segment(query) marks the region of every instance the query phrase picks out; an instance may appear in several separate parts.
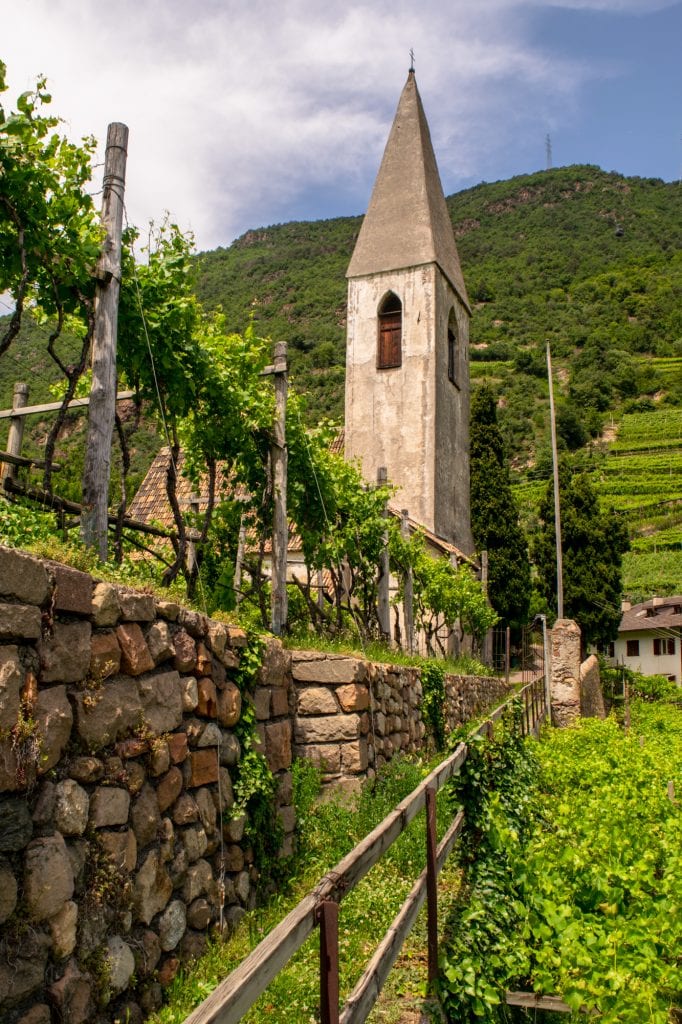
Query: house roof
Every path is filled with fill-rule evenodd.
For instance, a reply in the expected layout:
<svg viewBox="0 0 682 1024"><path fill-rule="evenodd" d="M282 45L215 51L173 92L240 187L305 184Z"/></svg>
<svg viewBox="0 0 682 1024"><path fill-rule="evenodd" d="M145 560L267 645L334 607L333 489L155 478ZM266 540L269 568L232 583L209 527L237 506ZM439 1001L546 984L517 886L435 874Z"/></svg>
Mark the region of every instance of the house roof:
<svg viewBox="0 0 682 1024"><path fill-rule="evenodd" d="M624 611L622 617L618 633L649 631L656 632L672 629L678 630L682 629L682 594L664 598L653 598L645 602L633 605Z"/></svg>
<svg viewBox="0 0 682 1024"><path fill-rule="evenodd" d="M161 449L153 461L128 510L128 515L143 523L159 523L171 530L176 526L166 491L166 482L171 450L166 446ZM199 513L205 513L208 507L208 479L203 475L197 487L183 474L184 457L181 451L177 461L177 481L176 492L181 511L189 510L193 503ZM459 561L473 566L477 565L472 559L457 548L430 531L413 519L407 518L411 531L421 530L428 545L444 555L455 555ZM246 497L244 489L234 487L222 463L217 464L216 501L221 493L229 493L232 499ZM344 433L343 428L331 443L330 448L331 453L342 455L344 448ZM301 537L290 528L288 549L292 551L300 551L302 547ZM400 510L389 505L389 514L400 519L402 514ZM264 547L267 554L270 550L269 540Z"/></svg>
<svg viewBox="0 0 682 1024"><path fill-rule="evenodd" d="M402 93L369 204L347 272L347 277L358 277L433 263L437 263L469 311L470 307L459 260L451 221L445 200L425 114L414 75L411 70Z"/></svg>

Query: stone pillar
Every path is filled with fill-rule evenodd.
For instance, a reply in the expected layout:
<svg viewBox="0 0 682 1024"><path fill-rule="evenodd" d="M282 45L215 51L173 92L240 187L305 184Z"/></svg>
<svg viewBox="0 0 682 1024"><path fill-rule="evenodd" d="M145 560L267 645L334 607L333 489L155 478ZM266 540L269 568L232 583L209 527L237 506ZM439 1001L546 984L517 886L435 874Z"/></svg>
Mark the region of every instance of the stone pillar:
<svg viewBox="0 0 682 1024"><path fill-rule="evenodd" d="M596 655L590 655L582 664L580 670L581 696L581 713L583 717L596 717L602 719L606 717L604 701L600 678L599 663Z"/></svg>
<svg viewBox="0 0 682 1024"><path fill-rule="evenodd" d="M551 631L551 689L552 721L555 726L564 727L571 724L580 716L581 708L580 677L580 641L581 633L577 623L569 619L558 619Z"/></svg>

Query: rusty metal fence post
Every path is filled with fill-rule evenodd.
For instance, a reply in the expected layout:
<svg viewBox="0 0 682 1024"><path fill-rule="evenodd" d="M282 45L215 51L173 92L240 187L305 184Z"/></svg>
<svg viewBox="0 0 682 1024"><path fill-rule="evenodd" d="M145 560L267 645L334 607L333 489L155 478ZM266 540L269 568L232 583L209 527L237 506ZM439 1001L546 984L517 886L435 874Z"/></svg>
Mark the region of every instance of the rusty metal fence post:
<svg viewBox="0 0 682 1024"><path fill-rule="evenodd" d="M321 1024L338 1024L339 1018L339 967L338 944L338 904L330 899L321 902L317 910L320 928L320 1002Z"/></svg>

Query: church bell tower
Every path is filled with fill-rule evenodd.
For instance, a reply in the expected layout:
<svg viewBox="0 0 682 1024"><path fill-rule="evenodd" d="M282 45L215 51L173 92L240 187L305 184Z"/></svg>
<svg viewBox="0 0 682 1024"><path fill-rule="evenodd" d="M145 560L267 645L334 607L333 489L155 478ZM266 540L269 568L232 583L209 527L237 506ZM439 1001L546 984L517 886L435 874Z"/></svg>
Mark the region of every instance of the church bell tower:
<svg viewBox="0 0 682 1024"><path fill-rule="evenodd" d="M363 224L348 269L348 314L345 415L345 457L360 461L367 482L375 483L378 467L387 466L389 480L399 488L392 504L407 509L411 518L467 554L473 553L469 495L469 373L468 354L470 309L454 238L421 99L412 69L400 100Z"/></svg>

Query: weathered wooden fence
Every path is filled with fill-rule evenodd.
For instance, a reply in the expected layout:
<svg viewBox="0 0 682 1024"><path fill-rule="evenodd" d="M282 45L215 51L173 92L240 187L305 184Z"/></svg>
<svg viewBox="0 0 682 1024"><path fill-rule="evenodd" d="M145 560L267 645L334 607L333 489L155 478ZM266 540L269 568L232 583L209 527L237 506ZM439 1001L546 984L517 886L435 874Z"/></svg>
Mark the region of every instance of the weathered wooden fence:
<svg viewBox="0 0 682 1024"><path fill-rule="evenodd" d="M359 1024L366 1019L406 938L413 926L421 906L427 900L428 956L429 980L437 975L437 878L463 827L464 813L458 813L441 841L437 844L435 806L436 794L467 760L468 744L461 744L357 846L320 880L318 884L186 1020L184 1024L237 1024L316 927L320 927L320 1000L322 1024ZM340 1012L339 1004L338 914L340 901L369 871L423 808L426 812L427 863ZM472 733L489 735L512 701L521 700L520 728L523 735L536 734L547 715L544 680L539 676L499 707Z"/></svg>

